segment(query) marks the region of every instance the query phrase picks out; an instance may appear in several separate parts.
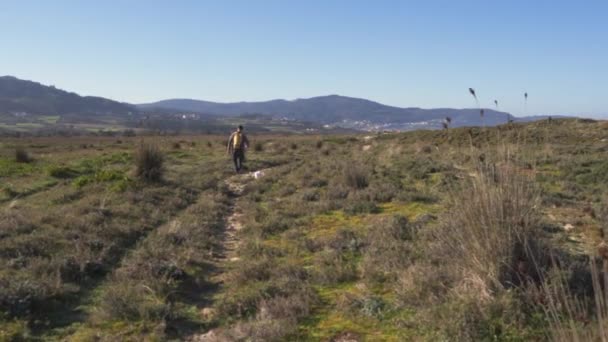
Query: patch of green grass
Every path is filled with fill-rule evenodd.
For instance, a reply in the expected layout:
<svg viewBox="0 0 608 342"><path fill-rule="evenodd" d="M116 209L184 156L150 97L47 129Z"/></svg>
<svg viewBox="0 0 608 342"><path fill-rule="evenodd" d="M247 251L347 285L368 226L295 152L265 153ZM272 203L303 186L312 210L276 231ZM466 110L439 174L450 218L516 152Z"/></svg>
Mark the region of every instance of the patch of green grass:
<svg viewBox="0 0 608 342"><path fill-rule="evenodd" d="M83 175L79 176L73 180L72 184L77 188L81 188L89 184L109 182L112 183L111 188L113 190L119 192L125 191L128 187L128 186L134 182L121 170L113 170L103 169L98 171L93 174Z"/></svg>
<svg viewBox="0 0 608 342"><path fill-rule="evenodd" d="M332 286L322 286L316 288L321 300L319 305L313 309L313 314L303 321L300 325L296 335L298 339L309 341L326 341L343 334L349 334L365 341L401 341L420 336L420 332L415 330L412 323L414 315L413 310L403 309L383 309L380 317L373 314L367 315L365 305L358 309L338 308L345 295L354 297L365 298L364 291L361 283L350 282Z"/></svg>
<svg viewBox="0 0 608 342"><path fill-rule="evenodd" d="M43 127L43 124L37 123L17 123L16 125L17 127L26 128L39 128Z"/></svg>
<svg viewBox="0 0 608 342"><path fill-rule="evenodd" d="M37 168L35 163L19 163L12 159L0 157L0 177L22 176L31 174L35 172Z"/></svg>
<svg viewBox="0 0 608 342"><path fill-rule="evenodd" d="M23 320L16 320L6 321L0 320L0 341L22 341L27 340L30 336L29 330L27 326L27 321Z"/></svg>
<svg viewBox="0 0 608 342"><path fill-rule="evenodd" d="M380 210L382 214L387 214L396 215L394 214L402 215L406 217L411 220L413 220L422 215L427 214L436 214L440 212L441 206L437 204L430 204L419 202L411 202L405 203L395 202L386 203L380 204Z"/></svg>
<svg viewBox="0 0 608 342"><path fill-rule="evenodd" d="M68 166L57 165L53 165L49 167L48 168L48 174L52 177L56 178L63 179L73 178L78 176L78 171Z"/></svg>
<svg viewBox="0 0 608 342"><path fill-rule="evenodd" d="M48 124L56 124L58 120L62 117L58 116L39 116L38 119Z"/></svg>

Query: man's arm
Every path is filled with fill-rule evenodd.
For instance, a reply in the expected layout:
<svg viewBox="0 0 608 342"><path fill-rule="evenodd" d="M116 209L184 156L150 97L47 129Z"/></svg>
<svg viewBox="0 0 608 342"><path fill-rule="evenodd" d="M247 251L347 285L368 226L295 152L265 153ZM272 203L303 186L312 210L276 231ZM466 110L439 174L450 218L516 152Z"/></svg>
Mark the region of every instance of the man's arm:
<svg viewBox="0 0 608 342"><path fill-rule="evenodd" d="M232 133L229 138L227 145L227 152L230 153L233 148L233 141L235 133Z"/></svg>
<svg viewBox="0 0 608 342"><path fill-rule="evenodd" d="M247 139L247 135L243 135L243 143L245 147L246 148L248 149L250 145L249 142L248 137Z"/></svg>

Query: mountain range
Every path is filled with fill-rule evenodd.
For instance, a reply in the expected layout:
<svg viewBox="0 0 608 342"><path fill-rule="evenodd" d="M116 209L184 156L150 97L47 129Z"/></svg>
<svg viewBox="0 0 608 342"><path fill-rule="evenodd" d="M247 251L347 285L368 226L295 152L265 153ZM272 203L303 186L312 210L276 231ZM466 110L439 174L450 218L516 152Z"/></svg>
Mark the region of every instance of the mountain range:
<svg viewBox="0 0 608 342"><path fill-rule="evenodd" d="M445 108L431 109L394 107L368 100L337 95L329 95L303 99L298 99L290 101L281 99L261 102L247 102L221 103L188 99L174 99L138 105L141 111L149 110L170 109L187 112L204 113L225 116L232 116L244 114L264 114L294 120L314 122L328 125L373 126L390 128L405 126L414 126L425 123L434 127L441 127L441 122L450 116L453 126L479 125L483 124L494 125L506 122L511 116L507 113L488 109L484 109L484 118L480 117L480 109L459 109Z"/></svg>
<svg viewBox="0 0 608 342"><path fill-rule="evenodd" d="M143 118L196 120L214 122L228 118L236 119L243 116L259 115L274 120L307 122L328 127L339 127L366 130L406 130L422 128L440 128L447 117L451 118L451 126L495 125L505 123L510 119L520 121L508 113L484 108L484 115L480 116L480 109L458 109L448 108L426 109L411 107L405 108L390 106L364 99L335 95L322 96L304 99L288 100L279 99L271 101L222 103L189 99L172 99L137 105L118 102L100 97L84 96L35 82L23 80L10 76L0 77L0 117L4 120L18 116L22 117L51 115L60 116L62 122L94 122L101 117L110 117L116 120L134 122ZM521 120L528 121L529 117Z"/></svg>

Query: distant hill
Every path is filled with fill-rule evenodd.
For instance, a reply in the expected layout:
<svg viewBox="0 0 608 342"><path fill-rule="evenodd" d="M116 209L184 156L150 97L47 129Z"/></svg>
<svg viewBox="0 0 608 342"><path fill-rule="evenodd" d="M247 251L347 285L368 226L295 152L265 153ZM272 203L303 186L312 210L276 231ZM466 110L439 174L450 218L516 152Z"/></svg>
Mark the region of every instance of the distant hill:
<svg viewBox="0 0 608 342"><path fill-rule="evenodd" d="M504 123L509 119L510 114L489 109L485 109L483 123L478 109L452 109L448 108L430 109L394 107L363 99L334 95L329 95L305 99L289 100L275 100L260 102L248 102L222 103L185 99L173 99L138 105L141 110L168 109L228 116L257 113L305 121L316 122L324 124L344 124L377 126L398 127L405 124L426 123L431 126L439 126L444 119L449 116L452 120L452 126L479 125L483 124L490 125Z"/></svg>
<svg viewBox="0 0 608 342"><path fill-rule="evenodd" d="M84 116L107 115L111 115L124 116L137 111L137 108L132 105L118 102L101 97L83 96L56 88L52 86L46 86L39 83L20 79L10 76L0 77L0 114L11 114L22 113L34 115L80 115Z"/></svg>
<svg viewBox="0 0 608 342"><path fill-rule="evenodd" d="M491 126L505 123L510 119L517 121L530 121L542 119L547 117L535 117L515 118L508 113L485 109L483 119L479 109L456 109L448 108L426 109L413 107L403 108L391 106L364 99L335 95L322 96L304 99L288 100L279 99L259 102L245 102L223 103L186 99L173 99L138 105L123 103L100 97L84 96L31 81L22 80L11 76L0 77L0 129L21 131L54 128L61 126L93 131L108 129L134 128L164 130L218 131L242 122L263 129L289 131L328 129L367 130L408 130L441 128L446 117L451 117L451 127L484 125Z"/></svg>

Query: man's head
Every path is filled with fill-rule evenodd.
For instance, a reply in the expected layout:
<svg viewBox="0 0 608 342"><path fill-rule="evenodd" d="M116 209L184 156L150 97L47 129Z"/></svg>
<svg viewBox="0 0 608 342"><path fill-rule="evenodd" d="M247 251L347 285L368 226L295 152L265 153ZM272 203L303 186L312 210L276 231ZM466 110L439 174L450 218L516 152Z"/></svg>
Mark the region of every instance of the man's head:
<svg viewBox="0 0 608 342"><path fill-rule="evenodd" d="M240 125L237 127L237 131L239 132L243 131L243 127L244 126Z"/></svg>

